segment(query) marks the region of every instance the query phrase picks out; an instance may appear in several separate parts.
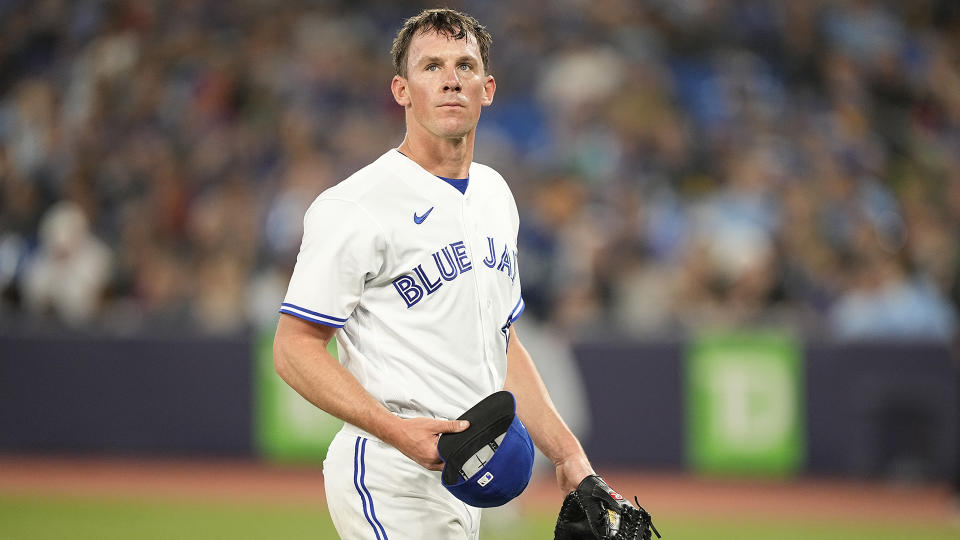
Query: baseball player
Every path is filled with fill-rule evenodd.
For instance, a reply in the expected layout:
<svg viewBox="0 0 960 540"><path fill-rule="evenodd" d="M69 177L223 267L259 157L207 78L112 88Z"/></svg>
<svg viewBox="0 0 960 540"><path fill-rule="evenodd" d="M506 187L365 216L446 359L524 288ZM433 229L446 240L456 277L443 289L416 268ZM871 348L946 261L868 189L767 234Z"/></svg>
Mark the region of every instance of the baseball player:
<svg viewBox="0 0 960 540"><path fill-rule="evenodd" d="M593 472L580 444L557 413L530 358L512 326L523 311L517 252L518 213L511 191L495 170L472 161L476 128L482 107L492 105L497 83L488 71L491 35L470 15L438 8L408 19L397 34L392 50L396 72L391 84L393 98L405 110L406 134L400 145L320 195L305 214L302 245L281 311L274 347L275 366L280 376L312 404L346 421L329 448L323 468L327 501L335 527L343 539L409 540L478 539L480 511L456 499L441 484L437 439L441 433L461 432L468 422L453 420L485 396L504 388L515 394L518 414L538 447L555 464L559 488L568 493ZM336 335L340 353L339 362L326 352L326 345Z"/></svg>

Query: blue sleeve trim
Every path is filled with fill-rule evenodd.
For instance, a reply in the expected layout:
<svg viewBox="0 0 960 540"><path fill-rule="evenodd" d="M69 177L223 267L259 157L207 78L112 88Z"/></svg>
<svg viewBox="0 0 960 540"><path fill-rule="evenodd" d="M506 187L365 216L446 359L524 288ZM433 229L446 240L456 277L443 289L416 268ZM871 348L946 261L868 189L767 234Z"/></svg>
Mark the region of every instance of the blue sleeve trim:
<svg viewBox="0 0 960 540"><path fill-rule="evenodd" d="M281 306L320 318L335 322L341 323L345 323L348 319L344 318L340 318L331 316L321 313L309 310L293 304L289 303L282 303Z"/></svg>
<svg viewBox="0 0 960 540"><path fill-rule="evenodd" d="M508 324L511 324L518 319L521 315L525 308L525 304L523 298L522 300L522 296L512 311L508 320Z"/></svg>
<svg viewBox="0 0 960 540"><path fill-rule="evenodd" d="M278 311L281 313L287 314L307 321L332 327L337 328L341 328L345 325L342 323L336 323L313 317L286 308L282 308Z"/></svg>
<svg viewBox="0 0 960 540"><path fill-rule="evenodd" d="M299 313L290 310L284 309L280 309L279 312L281 313L290 315L310 322L332 327L337 328L342 328L344 324L338 324L315 318Z"/></svg>

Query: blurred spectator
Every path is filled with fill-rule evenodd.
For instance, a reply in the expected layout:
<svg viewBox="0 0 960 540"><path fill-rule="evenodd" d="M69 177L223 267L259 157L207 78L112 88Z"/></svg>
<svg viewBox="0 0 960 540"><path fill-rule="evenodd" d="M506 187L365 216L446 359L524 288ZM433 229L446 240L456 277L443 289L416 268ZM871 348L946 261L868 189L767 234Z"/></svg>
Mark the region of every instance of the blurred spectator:
<svg viewBox="0 0 960 540"><path fill-rule="evenodd" d="M936 286L923 276L909 276L899 257L877 251L862 256L851 263L850 286L833 307L830 316L833 329L841 338L854 339L932 339L949 344L957 330L956 312Z"/></svg>
<svg viewBox="0 0 960 540"><path fill-rule="evenodd" d="M898 3L870 0L651 2L569 0L552 4L523 0L507 11L476 0L459 0L450 5L475 13L506 38L492 48L492 72L505 82L480 122L478 158L504 172L521 206L521 267L527 308L574 339L581 331L666 336L706 327L739 328L782 324L810 334L849 338L877 335L941 340L955 330L960 288L960 10L951 0ZM58 320L98 331L123 332L177 330L228 334L271 323L298 246L304 209L314 197L402 138L402 113L390 97L389 36L420 4L350 1L264 3L258 0L150 2L0 2L0 323L42 325ZM89 229L67 258L54 258L40 219L66 200L87 219ZM85 293L56 290L50 269L69 265L88 267ZM116 256L104 258L96 237L113 247Z"/></svg>
<svg viewBox="0 0 960 540"><path fill-rule="evenodd" d="M27 265L24 284L24 297L27 310L31 315L49 315L71 326L78 326L91 322L98 313L111 271L111 255L109 249L97 238L91 234L86 218L78 206L69 202L60 202L49 209L43 217L39 233L40 245Z"/></svg>

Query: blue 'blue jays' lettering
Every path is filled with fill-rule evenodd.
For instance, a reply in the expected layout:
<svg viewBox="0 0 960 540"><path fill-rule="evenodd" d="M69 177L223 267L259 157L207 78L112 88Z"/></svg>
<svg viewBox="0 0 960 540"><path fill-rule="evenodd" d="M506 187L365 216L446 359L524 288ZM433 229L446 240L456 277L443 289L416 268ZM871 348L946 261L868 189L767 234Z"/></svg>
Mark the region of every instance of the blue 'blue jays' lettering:
<svg viewBox="0 0 960 540"><path fill-rule="evenodd" d="M511 281L515 280L518 269L518 252L509 250L509 244L504 244L503 250L499 260L496 254L495 243L493 237L487 237L489 253L482 262L488 267L492 268L496 267L496 269L504 272L510 277Z"/></svg>
<svg viewBox="0 0 960 540"><path fill-rule="evenodd" d="M455 265L454 260L447 247L446 246L439 251L432 254L434 260L442 278L446 281L451 281L457 277L459 273L458 267ZM440 254L442 253L449 266L449 271L440 260Z"/></svg>
<svg viewBox="0 0 960 540"><path fill-rule="evenodd" d="M437 274L434 279L420 263L411 272L394 279L393 284L409 309L438 290L447 282L452 281L462 274L471 270L473 266L463 241L456 241L431 254ZM483 260L484 266L504 272L513 282L518 272L516 251L511 251L508 244L504 244L501 256L497 257L493 238L487 237L490 254Z"/></svg>
<svg viewBox="0 0 960 540"><path fill-rule="evenodd" d="M489 250L489 255L482 261L487 267L492 268L495 266L497 261L496 256L494 244L494 239L490 237L487 237Z"/></svg>
<svg viewBox="0 0 960 540"><path fill-rule="evenodd" d="M503 251L500 260L499 264L497 267L498 270L503 271L513 280L513 267L511 254L508 246L504 245Z"/></svg>
<svg viewBox="0 0 960 540"><path fill-rule="evenodd" d="M458 266L459 271L461 274L472 269L472 264L467 255L465 246L463 241L458 241L450 244L450 246L453 250Z"/></svg>
<svg viewBox="0 0 960 540"><path fill-rule="evenodd" d="M406 274L396 278L393 282L394 286L406 303L407 307L410 308L421 300L424 294L422 288L416 284L413 278Z"/></svg>
<svg viewBox="0 0 960 540"><path fill-rule="evenodd" d="M414 271L425 289L428 295L433 293L441 287L443 283L439 278L434 282L431 282L424 271L421 264L414 268Z"/></svg>

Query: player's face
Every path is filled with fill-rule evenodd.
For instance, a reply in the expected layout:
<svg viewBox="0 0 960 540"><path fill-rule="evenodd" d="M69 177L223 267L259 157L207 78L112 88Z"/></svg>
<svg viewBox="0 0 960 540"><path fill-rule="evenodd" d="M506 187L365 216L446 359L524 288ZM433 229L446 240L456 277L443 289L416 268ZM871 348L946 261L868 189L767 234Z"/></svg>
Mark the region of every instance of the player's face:
<svg viewBox="0 0 960 540"><path fill-rule="evenodd" d="M495 86L494 77L485 74L478 46L473 36L469 35L464 39L454 39L445 34L429 31L416 34L411 41L408 52L407 77L395 76L392 87L396 101L408 110L408 129L422 128L436 137L447 138L458 138L466 136L476 127L482 107L492 103ZM416 126L409 125L411 120Z"/></svg>

